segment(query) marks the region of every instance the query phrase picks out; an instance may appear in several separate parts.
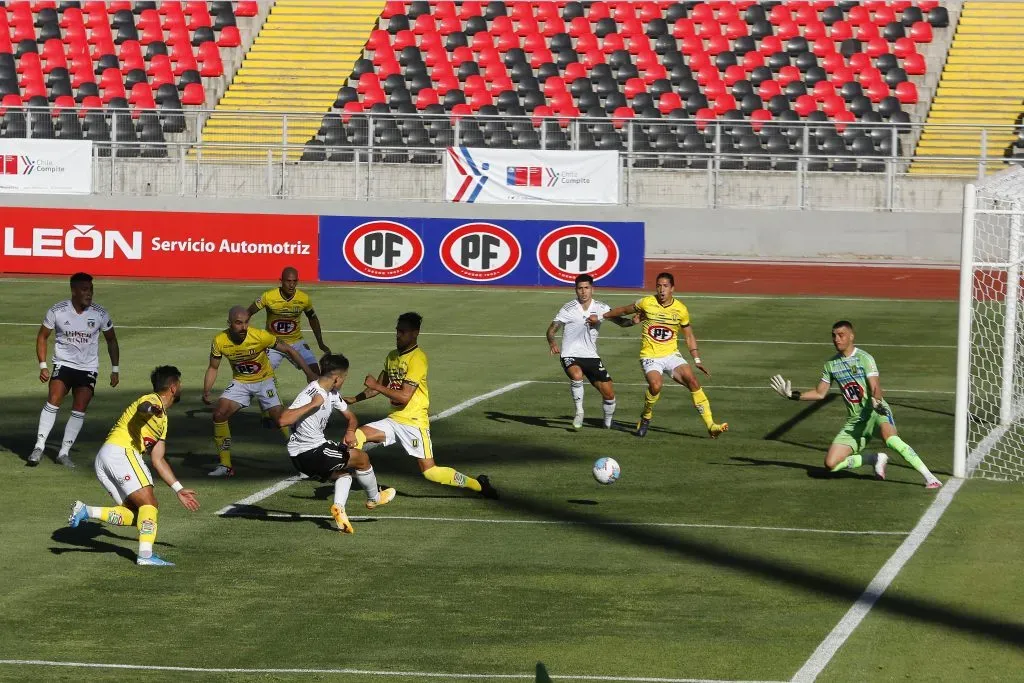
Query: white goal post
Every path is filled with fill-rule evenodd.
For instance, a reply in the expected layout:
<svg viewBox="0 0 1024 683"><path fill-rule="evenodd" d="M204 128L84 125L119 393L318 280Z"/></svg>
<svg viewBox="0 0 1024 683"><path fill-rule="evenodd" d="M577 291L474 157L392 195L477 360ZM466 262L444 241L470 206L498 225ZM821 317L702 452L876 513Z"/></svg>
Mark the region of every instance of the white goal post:
<svg viewBox="0 0 1024 683"><path fill-rule="evenodd" d="M1021 281L1024 258L1024 169L1016 167L965 187L960 278L954 449L954 475L958 477L972 476L1011 481L1024 481L1024 318Z"/></svg>

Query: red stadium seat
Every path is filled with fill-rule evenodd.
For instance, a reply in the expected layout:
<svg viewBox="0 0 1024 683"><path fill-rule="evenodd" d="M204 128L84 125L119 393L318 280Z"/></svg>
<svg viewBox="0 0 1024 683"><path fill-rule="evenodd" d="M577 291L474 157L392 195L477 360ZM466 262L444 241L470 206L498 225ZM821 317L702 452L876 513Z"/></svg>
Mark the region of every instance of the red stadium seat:
<svg viewBox="0 0 1024 683"><path fill-rule="evenodd" d="M186 84L182 92L181 101L182 105L202 105L205 101L205 92L201 83L191 83ZM346 104L346 109L348 104L360 104L351 102Z"/></svg>
<svg viewBox="0 0 1024 683"><path fill-rule="evenodd" d="M405 3L399 0L390 0L386 2L381 14L381 17L385 19L389 19L393 16L397 15L401 15L405 13ZM237 15L237 9L236 11L236 17Z"/></svg>
<svg viewBox="0 0 1024 683"><path fill-rule="evenodd" d="M724 114L726 112L732 110L737 109L737 105L736 98L731 94L726 93L715 97L712 109L718 115Z"/></svg>
<svg viewBox="0 0 1024 683"><path fill-rule="evenodd" d="M680 95L674 92L666 92L661 95L658 100L658 109L662 115L667 115L671 112L677 109L681 109L683 105Z"/></svg>
<svg viewBox="0 0 1024 683"><path fill-rule="evenodd" d="M798 68L794 66L785 66L780 69L778 73L777 79L782 86L784 87L790 83L796 81L801 81L802 77Z"/></svg>
<svg viewBox="0 0 1024 683"><path fill-rule="evenodd" d="M761 40L759 49L762 54L766 56L782 51L784 46L780 38L776 36L767 36Z"/></svg>
<svg viewBox="0 0 1024 683"><path fill-rule="evenodd" d="M767 102L773 97L782 93L782 88L778 82L774 80L764 80L758 87L758 94L762 101Z"/></svg>
<svg viewBox="0 0 1024 683"><path fill-rule="evenodd" d="M439 100L437 92L432 88L423 88L416 95L415 105L418 110L422 110L431 105L439 104Z"/></svg>
<svg viewBox="0 0 1024 683"><path fill-rule="evenodd" d="M710 103L711 102L721 95L726 94L727 91L727 87L724 81L717 77L708 81L704 85L704 94Z"/></svg>
<svg viewBox="0 0 1024 683"><path fill-rule="evenodd" d="M712 123L716 120L716 116L714 110L710 108L701 108L696 113L694 117L695 124L698 130L702 132L707 130Z"/></svg>
<svg viewBox="0 0 1024 683"><path fill-rule="evenodd" d="M901 104L917 104L919 97L916 85L910 81L906 81L897 84L895 88L895 95Z"/></svg>
<svg viewBox="0 0 1024 683"><path fill-rule="evenodd" d="M742 66L736 65L730 65L725 70L723 74L723 80L726 85L730 87L738 81L746 79L747 73Z"/></svg>
<svg viewBox="0 0 1024 683"><path fill-rule="evenodd" d="M755 132L759 133L763 130L766 123L771 121L773 118L772 114L767 109L757 109L751 113L750 117L751 121L751 127Z"/></svg>
<svg viewBox="0 0 1024 683"><path fill-rule="evenodd" d="M803 32L803 36L809 41L815 41L819 39L826 38L828 35L828 31L824 23L820 21L816 21L804 27Z"/></svg>
<svg viewBox="0 0 1024 683"><path fill-rule="evenodd" d="M912 38L906 37L898 38L893 44L893 54L900 58L904 58L911 54L916 53L916 46Z"/></svg>
<svg viewBox="0 0 1024 683"><path fill-rule="evenodd" d="M854 33L852 23L845 21L837 21L830 27L828 35L835 41L838 42L852 38Z"/></svg>
<svg viewBox="0 0 1024 683"><path fill-rule="evenodd" d="M844 109L835 113L834 118L837 131L841 133L847 129L848 123L852 123L856 121L856 116L851 112L845 109Z"/></svg>
<svg viewBox="0 0 1024 683"><path fill-rule="evenodd" d="M672 35L677 39L681 39L690 36L697 36L696 25L692 20L685 18L680 18L673 24Z"/></svg>
<svg viewBox="0 0 1024 683"><path fill-rule="evenodd" d="M634 118L635 113L631 107L620 107L615 109L612 115L612 121L615 128L620 129L624 127L626 120Z"/></svg>
<svg viewBox="0 0 1024 683"><path fill-rule="evenodd" d="M845 110L845 100L841 97L833 94L821 100L822 108L825 114L831 118L833 118L840 112Z"/></svg>
<svg viewBox="0 0 1024 683"><path fill-rule="evenodd" d="M824 80L816 82L810 92L818 102L824 102L827 98L835 96L836 92L834 84L829 81Z"/></svg>
<svg viewBox="0 0 1024 683"><path fill-rule="evenodd" d="M631 100L638 94L646 91L646 84L642 78L631 78L626 80L624 87L624 94L627 99Z"/></svg>
<svg viewBox="0 0 1024 683"><path fill-rule="evenodd" d="M844 66L836 69L831 75L830 80L838 87L847 82L855 80L856 74L848 67Z"/></svg>
<svg viewBox="0 0 1024 683"><path fill-rule="evenodd" d="M933 39L933 34L931 25L926 21L920 21L912 24L910 31L910 37L917 43L930 43Z"/></svg>
<svg viewBox="0 0 1024 683"><path fill-rule="evenodd" d="M813 97L809 95L801 95L795 99L793 106L793 110L802 117L806 117L812 112L817 110L817 103Z"/></svg>
<svg viewBox="0 0 1024 683"><path fill-rule="evenodd" d="M760 52L754 51L750 51L743 56L742 65L745 71L750 72L754 69L765 64L764 56Z"/></svg>
<svg viewBox="0 0 1024 683"><path fill-rule="evenodd" d="M727 23L725 30L725 37L731 40L749 35L749 28L745 21L738 20Z"/></svg>
<svg viewBox="0 0 1024 683"><path fill-rule="evenodd" d="M926 72L926 62L923 55L917 53L907 54L903 61L903 67L906 71L908 75L924 75Z"/></svg>
<svg viewBox="0 0 1024 683"><path fill-rule="evenodd" d="M238 47L241 43L241 39L239 31L236 26L225 26L220 31L217 42L217 46L224 48Z"/></svg>
<svg viewBox="0 0 1024 683"><path fill-rule="evenodd" d="M877 80L866 85L865 90L865 94L874 104L889 96L890 92L888 85L883 80Z"/></svg>

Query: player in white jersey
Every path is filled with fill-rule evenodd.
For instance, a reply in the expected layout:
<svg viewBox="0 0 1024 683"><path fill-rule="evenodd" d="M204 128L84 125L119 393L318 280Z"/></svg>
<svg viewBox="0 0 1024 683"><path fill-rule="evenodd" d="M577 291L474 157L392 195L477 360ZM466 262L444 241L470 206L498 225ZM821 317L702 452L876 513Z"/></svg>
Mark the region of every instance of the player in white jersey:
<svg viewBox="0 0 1024 683"><path fill-rule="evenodd" d="M561 366L570 380L571 393L575 408L575 415L572 425L576 431L582 427L584 416L583 402L585 377L598 390L603 398L604 428L611 428L616 404L613 382L598 353L596 344L603 315L611 309L608 305L593 299L593 277L588 274L579 274L575 280L576 298L563 306L547 329L546 336L551 354L560 356ZM634 325L639 320L632 318L616 318L611 321L624 328ZM562 343L560 348L554 337L562 329ZM597 322L591 322L596 315Z"/></svg>
<svg viewBox="0 0 1024 683"><path fill-rule="evenodd" d="M47 312L37 335L36 350L40 369L39 380L48 384L48 399L40 415L35 446L27 460L28 466L36 466L41 461L47 440L65 396L72 392L72 407L56 461L70 468L75 468L70 458L70 451L83 425L86 410L93 396L99 368L98 339L101 333L106 341L111 365L110 387L116 387L119 382L119 347L112 321L106 310L93 303L93 277L80 271L70 277L71 298L53 305ZM49 370L46 359L48 338L54 331L55 337L52 375Z"/></svg>
<svg viewBox="0 0 1024 683"><path fill-rule="evenodd" d="M354 475L367 494L366 508L372 510L391 501L397 493L393 488L379 489L373 468L365 451L355 448L358 421L338 392L348 375L349 361L342 354L327 354L320 361L321 376L307 386L278 418L278 425L292 427L287 449L294 466L299 472L315 480L334 482L334 498L331 512L341 533L354 533L354 528L344 511ZM349 421L342 442L328 440L325 434L331 416L336 409Z"/></svg>

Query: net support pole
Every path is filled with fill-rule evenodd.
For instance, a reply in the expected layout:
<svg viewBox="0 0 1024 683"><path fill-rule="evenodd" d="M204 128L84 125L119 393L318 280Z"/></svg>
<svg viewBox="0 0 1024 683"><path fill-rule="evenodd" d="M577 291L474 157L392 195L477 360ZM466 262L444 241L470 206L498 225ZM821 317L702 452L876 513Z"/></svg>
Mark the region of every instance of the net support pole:
<svg viewBox="0 0 1024 683"><path fill-rule="evenodd" d="M1001 370L1000 413L1000 425L1008 425L1014 420L1015 408L1014 375L1017 334L1018 303L1020 288L1021 236L1022 220L1020 203L1014 201L1011 208L1015 211L1010 217L1009 253L1004 302L1005 308Z"/></svg>
<svg viewBox="0 0 1024 683"><path fill-rule="evenodd" d="M975 185L968 184L964 191L959 294L957 344L956 384L954 446L954 476L961 478L966 477L967 445L967 428L969 403L970 351L972 306L974 279L973 257L976 201Z"/></svg>

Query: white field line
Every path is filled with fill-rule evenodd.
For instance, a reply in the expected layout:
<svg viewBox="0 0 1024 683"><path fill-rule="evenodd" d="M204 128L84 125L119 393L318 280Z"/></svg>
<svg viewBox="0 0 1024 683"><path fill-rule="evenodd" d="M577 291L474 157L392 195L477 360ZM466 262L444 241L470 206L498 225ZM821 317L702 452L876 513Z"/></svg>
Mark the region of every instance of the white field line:
<svg viewBox="0 0 1024 683"><path fill-rule="evenodd" d="M534 674L454 673L408 671L382 671L341 668L214 668L106 663L69 662L41 660L0 659L0 665L45 666L54 667L176 672L187 673L268 674L308 674L321 675L326 674L359 676L470 680L535 680ZM711 679L649 677L573 674L551 675L553 681L601 681L625 683L784 683L777 681L731 681Z"/></svg>
<svg viewBox="0 0 1024 683"><path fill-rule="evenodd" d="M902 569L928 537L952 501L964 480L951 478L939 492L936 498L924 513L909 535L879 571L862 594L792 678L792 683L809 683L817 678L867 615Z"/></svg>
<svg viewBox="0 0 1024 683"><path fill-rule="evenodd" d="M750 390L748 391L760 390L771 391L771 388L766 385L725 385L703 384L703 388L717 390ZM947 394L951 395L956 392L952 390L898 389L894 389L886 387L885 394ZM531 383L538 384L565 385L567 380L558 381L552 380L535 380ZM623 382L615 382L615 386L624 386L647 387L647 383L633 382L635 383ZM673 383L666 383L662 387L679 387L683 386Z"/></svg>
<svg viewBox="0 0 1024 683"><path fill-rule="evenodd" d="M390 520L459 523L532 525L572 526L577 525L587 525L617 527L642 527L707 529L780 532L860 536L907 536L909 532L869 530L860 531L807 528L759 526L693 523L658 522L633 522L549 520L463 518L417 516L384 516L351 516L350 520L355 522L386 521ZM329 515L286 513L274 512L251 514L244 511L234 512L229 511L221 516L252 517L290 519L329 520L333 518Z"/></svg>
<svg viewBox="0 0 1024 683"><path fill-rule="evenodd" d="M481 402L519 388L531 383L530 380L512 383L478 396L473 397L430 417L432 421L441 420L467 409ZM295 475L257 492L235 503L230 504L219 510L214 514L223 515L229 513L237 505L252 505L304 479L303 475Z"/></svg>
<svg viewBox="0 0 1024 683"><path fill-rule="evenodd" d="M439 332L420 332L420 336L520 339L545 339L545 335L535 334L469 333ZM768 345L827 346L832 346L827 342L737 339L701 339L705 343L722 343ZM116 329L153 330L163 331L170 330L222 331L224 326L162 326L140 325L116 325ZM864 347L923 349L955 349L956 345L893 344L883 343L870 343ZM343 334L394 335L394 331L339 329L324 329L323 333ZM610 336L602 337L602 341L620 341L637 342L636 336ZM0 322L0 326L39 327L39 322Z"/></svg>

